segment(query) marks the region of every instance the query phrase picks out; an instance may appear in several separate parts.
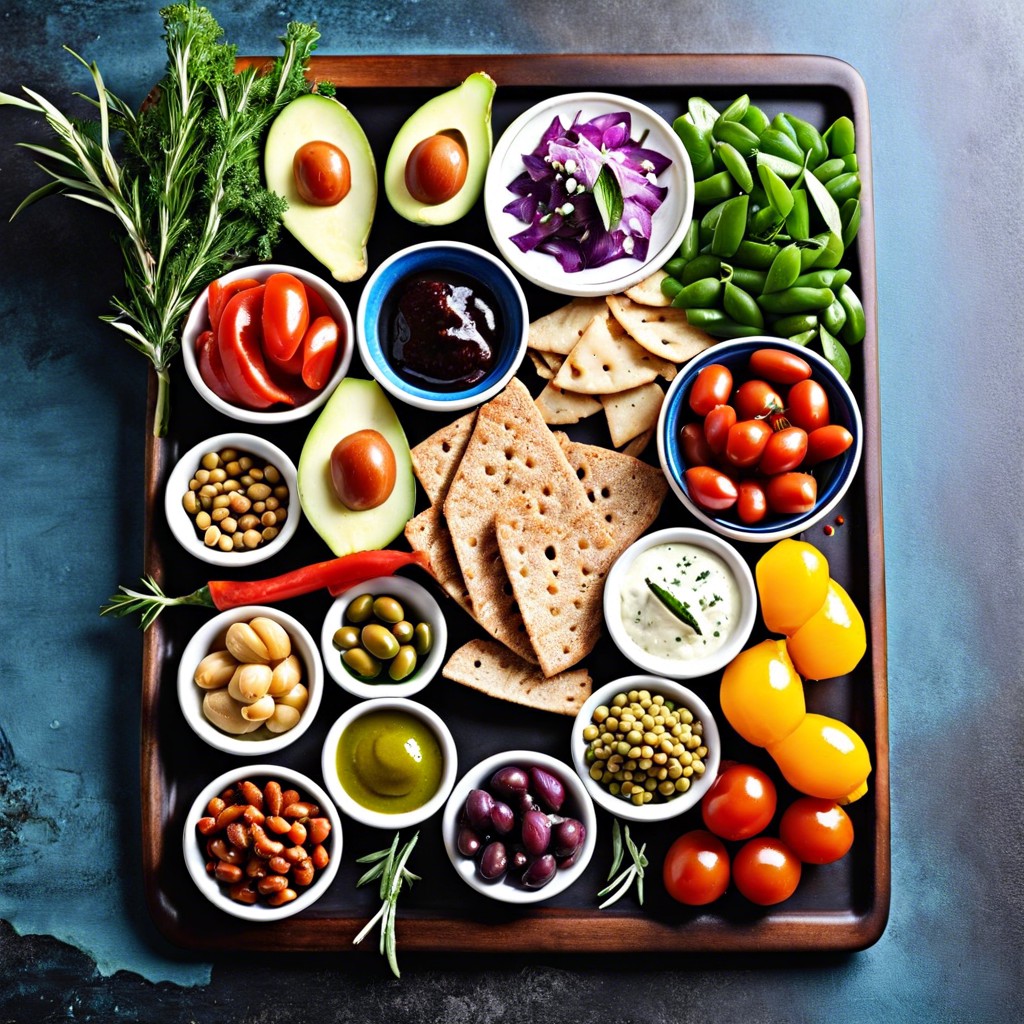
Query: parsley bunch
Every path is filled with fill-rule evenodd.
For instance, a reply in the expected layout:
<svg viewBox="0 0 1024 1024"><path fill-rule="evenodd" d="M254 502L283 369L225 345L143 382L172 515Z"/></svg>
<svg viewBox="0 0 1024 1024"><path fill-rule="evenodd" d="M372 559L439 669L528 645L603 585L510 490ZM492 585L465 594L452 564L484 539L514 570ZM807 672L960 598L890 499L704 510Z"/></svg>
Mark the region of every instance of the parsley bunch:
<svg viewBox="0 0 1024 1024"><path fill-rule="evenodd" d="M15 214L45 195L61 193L114 215L124 260L125 295L111 300L116 313L103 317L152 362L159 383L153 433L162 437L168 430L170 365L180 348L179 326L202 289L228 269L250 259L266 260L277 237L285 200L261 186L259 168L260 138L282 106L309 89L303 73L320 34L315 25L291 23L282 41L285 50L265 75L255 68L235 69L236 47L221 42L223 31L208 10L191 1L162 8L168 63L164 77L139 114L106 88L99 69L68 49L92 73L98 120L86 122L70 117L33 90L23 86L28 100L0 92L0 102L42 114L57 138L53 147L25 144L43 159L38 165L53 179L22 201ZM115 153L115 139L120 143L120 159Z"/></svg>

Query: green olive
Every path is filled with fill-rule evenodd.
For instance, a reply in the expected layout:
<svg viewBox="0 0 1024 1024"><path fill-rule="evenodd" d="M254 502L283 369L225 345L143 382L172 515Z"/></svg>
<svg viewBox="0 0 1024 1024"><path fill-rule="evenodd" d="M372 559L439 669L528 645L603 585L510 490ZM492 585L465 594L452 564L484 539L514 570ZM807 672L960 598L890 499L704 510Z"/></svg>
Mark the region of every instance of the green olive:
<svg viewBox="0 0 1024 1024"><path fill-rule="evenodd" d="M381 660L390 660L398 654L400 647L399 641L386 627L378 623L371 623L363 627L361 634L361 641L363 646L372 656Z"/></svg>
<svg viewBox="0 0 1024 1024"><path fill-rule="evenodd" d="M414 632L414 627L412 623L405 619L394 624L391 629L392 633L401 644L409 644L413 638Z"/></svg>
<svg viewBox="0 0 1024 1024"><path fill-rule="evenodd" d="M390 678L396 681L404 680L414 672L417 666L417 655L415 649L409 645L402 645L392 661L388 671Z"/></svg>
<svg viewBox="0 0 1024 1024"><path fill-rule="evenodd" d="M381 673L381 665L379 661L371 656L368 652L358 647L345 651L342 655L342 660L353 673L365 679L374 679Z"/></svg>
<svg viewBox="0 0 1024 1024"><path fill-rule="evenodd" d="M359 644L359 630L354 626L344 626L335 631L333 638L333 643L336 648L340 650L349 650L355 647Z"/></svg>
<svg viewBox="0 0 1024 1024"><path fill-rule="evenodd" d="M370 619L373 613L374 597L370 594L364 594L357 597L350 602L346 614L347 620L352 623L359 624L366 622Z"/></svg>
<svg viewBox="0 0 1024 1024"><path fill-rule="evenodd" d="M413 641L413 646L417 654L421 657L426 656L432 648L434 640L433 630L431 625L426 622L420 622L415 626Z"/></svg>
<svg viewBox="0 0 1024 1024"><path fill-rule="evenodd" d="M373 601L372 612L378 619L390 624L398 623L406 617L403 607L395 598L388 596L380 596Z"/></svg>

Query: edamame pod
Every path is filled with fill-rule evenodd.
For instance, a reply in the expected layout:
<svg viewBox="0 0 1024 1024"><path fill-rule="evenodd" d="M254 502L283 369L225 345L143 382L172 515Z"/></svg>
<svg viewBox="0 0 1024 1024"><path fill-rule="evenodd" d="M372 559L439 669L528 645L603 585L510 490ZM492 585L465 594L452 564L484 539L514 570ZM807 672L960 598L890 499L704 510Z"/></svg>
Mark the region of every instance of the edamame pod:
<svg viewBox="0 0 1024 1024"><path fill-rule="evenodd" d="M716 203L734 196L736 189L735 183L728 171L723 170L696 182L694 186L694 199L696 203L705 204Z"/></svg>
<svg viewBox="0 0 1024 1024"><path fill-rule="evenodd" d="M846 319L846 313L844 308L837 297L825 310L821 315L821 324L834 336L838 335L844 326Z"/></svg>
<svg viewBox="0 0 1024 1024"><path fill-rule="evenodd" d="M817 327L788 337L788 340L794 343L805 347L817 339L818 335L818 330Z"/></svg>
<svg viewBox="0 0 1024 1024"><path fill-rule="evenodd" d="M753 177L747 162L737 149L729 143L723 142L716 147L716 153L729 173L743 192L750 193L753 187Z"/></svg>
<svg viewBox="0 0 1024 1024"><path fill-rule="evenodd" d="M772 128L788 136L794 144L797 144L797 138L795 130L784 114L780 113L775 116L770 124Z"/></svg>
<svg viewBox="0 0 1024 1024"><path fill-rule="evenodd" d="M840 216L842 228L842 241L845 249L849 247L858 232L861 218L861 205L859 199L847 199L840 209Z"/></svg>
<svg viewBox="0 0 1024 1024"><path fill-rule="evenodd" d="M829 193L837 203L842 203L849 199L855 199L859 196L861 189L861 180L858 172L846 172L830 180L825 186Z"/></svg>
<svg viewBox="0 0 1024 1024"><path fill-rule="evenodd" d="M843 173L846 169L844 159L840 157L836 157L825 161L815 168L813 172L816 178L824 184L826 184L832 179Z"/></svg>
<svg viewBox="0 0 1024 1024"><path fill-rule="evenodd" d="M675 257L667 262L663 269L674 278L677 278L683 271L686 265L689 261L685 258L681 257Z"/></svg>
<svg viewBox="0 0 1024 1024"><path fill-rule="evenodd" d="M696 221L691 220L679 248L679 257L689 261L696 257L699 251L699 225Z"/></svg>
<svg viewBox="0 0 1024 1024"><path fill-rule="evenodd" d="M771 205L759 210L754 214L750 221L749 233L756 239L760 239L774 236L784 221Z"/></svg>
<svg viewBox="0 0 1024 1024"><path fill-rule="evenodd" d="M708 308L688 309L686 313L688 322L692 325L698 327L715 338L725 339L755 336L760 334L763 329L738 323L721 310Z"/></svg>
<svg viewBox="0 0 1024 1024"><path fill-rule="evenodd" d="M720 299L722 283L717 276L703 278L680 288L672 300L672 305L677 308L689 309L694 308L709 308L715 306Z"/></svg>
<svg viewBox="0 0 1024 1024"><path fill-rule="evenodd" d="M700 180L709 176L714 173L714 165L709 137L709 129L702 131L683 115L673 122L673 128L680 139L690 159L695 179Z"/></svg>
<svg viewBox="0 0 1024 1024"><path fill-rule="evenodd" d="M689 261L679 279L683 285L688 285L703 278L718 274L721 264L721 259L708 253L703 253Z"/></svg>
<svg viewBox="0 0 1024 1024"><path fill-rule="evenodd" d="M864 339L866 332L866 320L862 304L854 290L844 283L839 289L837 296L846 313L846 322L842 330L842 340L848 344L857 344Z"/></svg>
<svg viewBox="0 0 1024 1024"><path fill-rule="evenodd" d="M819 326L819 337L823 355L844 381L848 381L852 370L849 354L843 345L823 326Z"/></svg>
<svg viewBox="0 0 1024 1024"><path fill-rule="evenodd" d="M785 221L786 230L793 239L804 239L808 237L810 232L809 207L806 190L801 188L790 190L793 201L793 206Z"/></svg>
<svg viewBox="0 0 1024 1024"><path fill-rule="evenodd" d="M801 260L800 251L794 243L783 248L776 257L768 271L762 294L778 292L791 288L799 275L801 267Z"/></svg>
<svg viewBox="0 0 1024 1024"><path fill-rule="evenodd" d="M674 276L667 276L661 281L660 288L663 295L671 301L676 296L683 286Z"/></svg>
<svg viewBox="0 0 1024 1024"><path fill-rule="evenodd" d="M749 94L742 94L725 108L720 115L721 120L734 121L741 121L749 108Z"/></svg>
<svg viewBox="0 0 1024 1024"><path fill-rule="evenodd" d="M744 125L757 135L770 126L769 119L762 109L754 104L750 104L745 114L740 120Z"/></svg>
<svg viewBox="0 0 1024 1024"><path fill-rule="evenodd" d="M829 268L801 274L793 283L795 286L831 288L836 291L839 286L847 282L852 274L847 268Z"/></svg>
<svg viewBox="0 0 1024 1024"><path fill-rule="evenodd" d="M743 240L732 258L732 264L759 270L767 270L782 247L773 243L759 242L748 238Z"/></svg>
<svg viewBox="0 0 1024 1024"><path fill-rule="evenodd" d="M726 142L732 145L745 157L751 157L759 148L759 137L753 132L738 121L719 118L712 129L712 137L719 142Z"/></svg>
<svg viewBox="0 0 1024 1024"><path fill-rule="evenodd" d="M725 282L723 289L723 303L724 311L734 320L738 323L764 329L764 316L756 301L752 296L730 280Z"/></svg>
<svg viewBox="0 0 1024 1024"><path fill-rule="evenodd" d="M855 152L855 129L852 120L845 115L836 119L826 131L823 136L832 156L845 156Z"/></svg>
<svg viewBox="0 0 1024 1024"><path fill-rule="evenodd" d="M693 125L703 132L709 132L719 117L717 109L708 101L700 97L690 97L688 101L688 114Z"/></svg>
<svg viewBox="0 0 1024 1024"><path fill-rule="evenodd" d="M787 133L771 126L758 136L758 146L759 152L776 156L802 167L804 159L804 154L797 142Z"/></svg>
<svg viewBox="0 0 1024 1024"><path fill-rule="evenodd" d="M724 206L715 228L711 246L711 253L718 256L730 257L735 253L743 238L746 230L748 206L748 197L744 194L729 200Z"/></svg>
<svg viewBox="0 0 1024 1024"><path fill-rule="evenodd" d="M721 276L723 281L730 280L741 288L753 294L759 294L763 290L767 275L766 272L738 266L733 263L723 263L721 265Z"/></svg>
<svg viewBox="0 0 1024 1024"><path fill-rule="evenodd" d="M813 236L812 240L820 241L821 245L816 257L811 263L817 270L823 268L828 269L838 266L842 258L844 251L841 237L828 231ZM811 266L804 266L805 271Z"/></svg>
<svg viewBox="0 0 1024 1024"><path fill-rule="evenodd" d="M778 319L773 325L773 330L783 337L792 338L796 335L809 332L816 333L818 325L818 317L814 314L794 314Z"/></svg>
<svg viewBox="0 0 1024 1024"><path fill-rule="evenodd" d="M828 148L818 131L814 126L792 114L784 114L785 119L789 121L795 132L798 144L808 156L806 167L813 169L826 159L829 153Z"/></svg>
<svg viewBox="0 0 1024 1024"><path fill-rule="evenodd" d="M794 203L792 192L782 179L771 167L764 163L758 163L758 174L772 209L784 220L792 210Z"/></svg>
<svg viewBox="0 0 1024 1024"><path fill-rule="evenodd" d="M762 309L766 312L777 315L824 310L834 301L836 295L828 288L809 288L791 287L781 291L763 293L757 300Z"/></svg>

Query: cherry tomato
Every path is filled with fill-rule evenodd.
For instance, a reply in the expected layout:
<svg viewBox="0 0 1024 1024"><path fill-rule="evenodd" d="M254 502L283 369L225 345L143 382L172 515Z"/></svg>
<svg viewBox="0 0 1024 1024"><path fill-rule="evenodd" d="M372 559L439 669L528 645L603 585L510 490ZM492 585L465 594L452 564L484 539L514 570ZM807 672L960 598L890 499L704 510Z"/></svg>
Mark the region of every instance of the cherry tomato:
<svg viewBox="0 0 1024 1024"><path fill-rule="evenodd" d="M739 419L753 419L757 417L762 417L774 410L780 410L784 407L781 398L776 390L768 382L758 379L751 379L741 384L736 390L733 400Z"/></svg>
<svg viewBox="0 0 1024 1024"><path fill-rule="evenodd" d="M437 134L424 139L414 147L409 156L405 170L405 181L408 191L418 202L429 205L437 205L453 198L460 190L465 182L468 168L468 158L464 148L457 139L445 134Z"/></svg>
<svg viewBox="0 0 1024 1024"><path fill-rule="evenodd" d="M721 455L725 450L729 431L737 421L736 410L731 406L726 404L716 406L707 413L704 420L704 433L708 446L715 455Z"/></svg>
<svg viewBox="0 0 1024 1024"><path fill-rule="evenodd" d="M221 318L217 335L217 343L225 378L241 404L254 408L265 408L278 403L291 406L295 404L295 398L277 385L267 370L261 348L261 327L264 285L236 293L228 302Z"/></svg>
<svg viewBox="0 0 1024 1024"><path fill-rule="evenodd" d="M808 474L796 472L784 472L768 478L765 490L769 508L774 512L782 514L802 514L811 510L814 506L817 496L817 483L814 477Z"/></svg>
<svg viewBox="0 0 1024 1024"><path fill-rule="evenodd" d="M338 325L333 318L327 316L316 319L309 327L304 336L302 343L302 360L301 377L304 384L315 391L321 390L330 376L338 349L340 334Z"/></svg>
<svg viewBox="0 0 1024 1024"><path fill-rule="evenodd" d="M733 385L732 374L728 368L720 364L709 364L699 372L692 386L689 398L689 406L698 416L706 416L715 406L727 404Z"/></svg>
<svg viewBox="0 0 1024 1024"><path fill-rule="evenodd" d="M375 508L384 503L393 491L396 478L396 462L393 450L387 440L376 430L364 429L355 432L338 441L331 452L330 467L333 488L340 501L352 511L362 511Z"/></svg>
<svg viewBox="0 0 1024 1024"><path fill-rule="evenodd" d="M808 435L802 428L790 426L773 432L765 446L758 465L759 471L767 475L772 475L793 470L800 466L805 460L805 455L808 449Z"/></svg>
<svg viewBox="0 0 1024 1024"><path fill-rule="evenodd" d="M208 306L208 315L211 328L216 335L224 308L231 297L241 291L259 286L260 282L252 278L243 278L224 284L218 279L210 283L207 290Z"/></svg>
<svg viewBox="0 0 1024 1024"><path fill-rule="evenodd" d="M216 336L212 330L207 330L200 335L196 343L196 353L198 368L204 383L221 399L232 404L238 404L239 400L225 377L216 340Z"/></svg>
<svg viewBox="0 0 1024 1024"><path fill-rule="evenodd" d="M747 479L741 481L737 484L738 496L736 507L737 515L742 522L748 525L756 524L764 519L768 511L767 499L762 484L756 480Z"/></svg>
<svg viewBox="0 0 1024 1024"><path fill-rule="evenodd" d="M772 905L782 902L792 896L798 886L801 875L801 862L781 840L767 837L759 837L749 840L736 854L733 864L733 878L737 889L750 901L763 906Z"/></svg>
<svg viewBox="0 0 1024 1024"><path fill-rule="evenodd" d="M721 840L708 832L701 830L694 830L681 836L673 842L666 855L663 867L663 879L666 890L673 899L686 905L700 906L712 903L723 895L728 887L730 875L728 854Z"/></svg>
<svg viewBox="0 0 1024 1024"><path fill-rule="evenodd" d="M709 466L696 466L685 471L684 477L691 499L702 508L712 511L722 511L731 507L737 502L738 492L735 484L729 476Z"/></svg>
<svg viewBox="0 0 1024 1024"><path fill-rule="evenodd" d="M751 354L748 365L750 372L768 381L779 384L790 385L810 377L812 372L811 365L796 354L778 349L765 348L756 350Z"/></svg>
<svg viewBox="0 0 1024 1024"><path fill-rule="evenodd" d="M315 140L302 145L295 153L293 159L293 175L298 193L303 200L313 205L322 206L336 205L349 193L351 186L351 171L348 159L343 151L332 143L321 140Z"/></svg>
<svg viewBox="0 0 1024 1024"><path fill-rule="evenodd" d="M285 364L301 346L309 323L309 309L306 290L301 281L289 273L275 273L266 279L262 314L263 352L274 363Z"/></svg>
<svg viewBox="0 0 1024 1024"><path fill-rule="evenodd" d="M779 828L780 838L803 863L825 864L840 860L851 849L854 838L854 830L849 817L843 808L833 801L809 797L799 797L784 811Z"/></svg>
<svg viewBox="0 0 1024 1024"><path fill-rule="evenodd" d="M733 764L720 773L702 799L701 808L704 825L716 835L726 840L742 840L750 838L766 829L774 816L777 803L776 788L771 779L760 769L746 764Z"/></svg>
<svg viewBox="0 0 1024 1024"><path fill-rule="evenodd" d="M787 394L787 415L791 424L803 428L808 434L817 428L827 425L830 421L829 401L826 393L820 384L813 380L803 380L792 386Z"/></svg>
<svg viewBox="0 0 1024 1024"><path fill-rule="evenodd" d="M704 430L700 423L693 422L687 424L682 428L680 436L683 458L686 465L691 466L708 465L714 463L715 457L706 439Z"/></svg>
<svg viewBox="0 0 1024 1024"><path fill-rule="evenodd" d="M771 427L762 420L754 419L740 420L729 429L724 454L728 462L738 468L750 468L756 466L772 435Z"/></svg>
<svg viewBox="0 0 1024 1024"><path fill-rule="evenodd" d="M806 466L813 466L819 463L838 456L847 450L853 444L853 437L847 429L837 424L831 424L814 429L808 436L807 443L807 453L804 461Z"/></svg>

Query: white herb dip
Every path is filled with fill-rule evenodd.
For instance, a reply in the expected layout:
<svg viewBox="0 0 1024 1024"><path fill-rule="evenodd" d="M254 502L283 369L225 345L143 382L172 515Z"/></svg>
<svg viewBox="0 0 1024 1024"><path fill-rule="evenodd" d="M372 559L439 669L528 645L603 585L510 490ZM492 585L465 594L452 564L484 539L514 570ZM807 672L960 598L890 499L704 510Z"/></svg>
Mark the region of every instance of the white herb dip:
<svg viewBox="0 0 1024 1024"><path fill-rule="evenodd" d="M739 588L731 569L718 555L700 546L682 543L667 543L647 549L636 557L624 576L620 591L620 610L624 629L635 644L652 656L687 661L707 657L723 646L731 635L740 616L741 604ZM700 633L676 616L647 585L647 579L670 593L696 619Z"/></svg>

